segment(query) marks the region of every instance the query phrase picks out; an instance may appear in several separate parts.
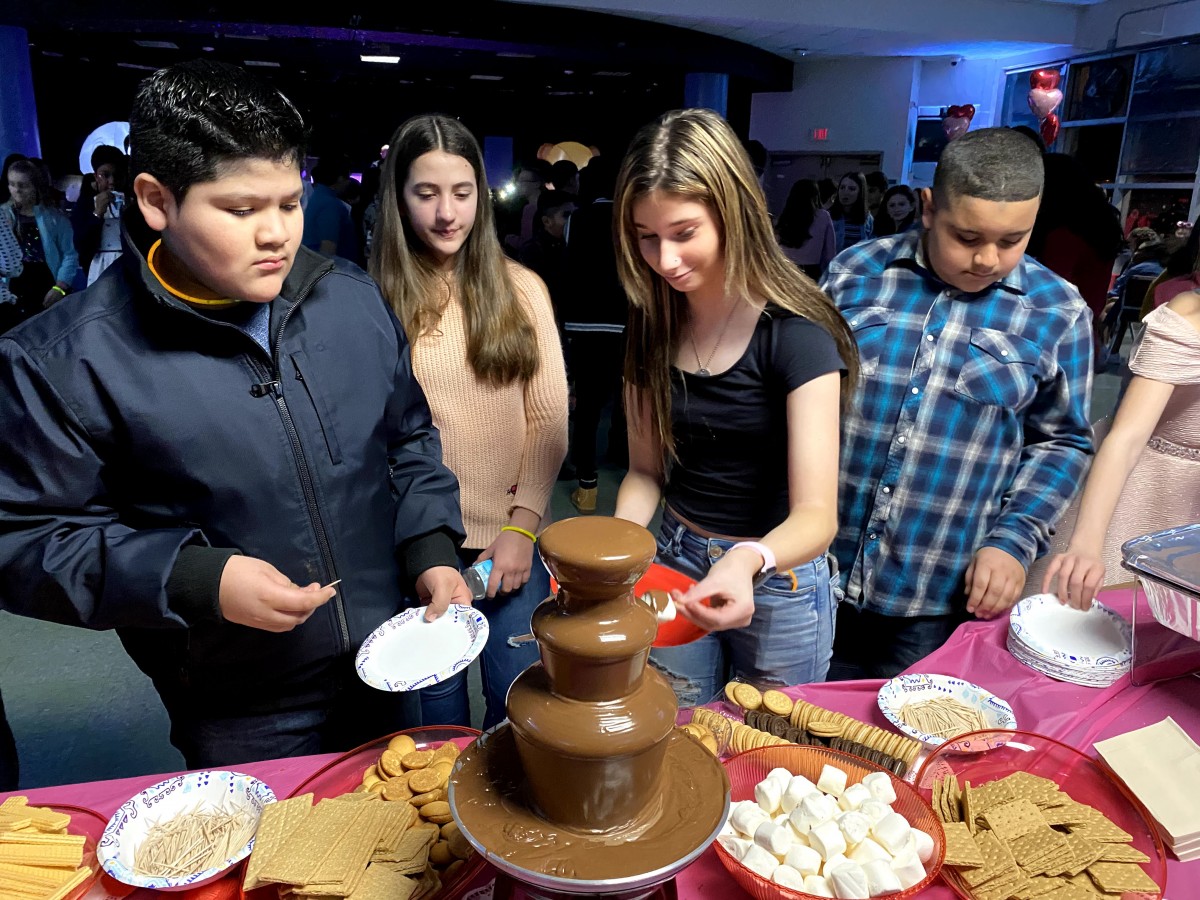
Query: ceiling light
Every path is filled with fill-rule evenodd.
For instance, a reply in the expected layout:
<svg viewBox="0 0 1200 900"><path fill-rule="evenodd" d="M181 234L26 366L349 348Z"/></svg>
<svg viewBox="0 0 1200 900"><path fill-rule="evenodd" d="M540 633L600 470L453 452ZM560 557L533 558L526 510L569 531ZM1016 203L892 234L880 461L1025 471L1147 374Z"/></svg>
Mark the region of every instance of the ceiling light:
<svg viewBox="0 0 1200 900"><path fill-rule="evenodd" d="M399 64L401 57L397 55L369 54L360 54L360 58L361 62L391 64Z"/></svg>
<svg viewBox="0 0 1200 900"><path fill-rule="evenodd" d="M254 60L244 60L243 63L248 66L269 67L281 67L280 63L274 61Z"/></svg>
<svg viewBox="0 0 1200 900"><path fill-rule="evenodd" d="M498 75L486 75L474 74L470 76L470 80L495 81L503 80L504 76Z"/></svg>
<svg viewBox="0 0 1200 900"><path fill-rule="evenodd" d="M135 45L145 48L179 50L178 45L169 41L147 40L134 40Z"/></svg>
<svg viewBox="0 0 1200 900"><path fill-rule="evenodd" d="M269 39L267 35L249 34L226 33L222 36L231 39L248 40L265 41Z"/></svg>
<svg viewBox="0 0 1200 900"><path fill-rule="evenodd" d="M137 64L122 62L118 62L116 66L124 68L151 71L157 71L157 67L153 66Z"/></svg>
<svg viewBox="0 0 1200 900"><path fill-rule="evenodd" d="M630 75L630 72L616 71L600 71L593 73L599 77L626 77Z"/></svg>
<svg viewBox="0 0 1200 900"><path fill-rule="evenodd" d="M537 58L535 54L516 52L498 52L494 55L501 58L524 59L532 59Z"/></svg>

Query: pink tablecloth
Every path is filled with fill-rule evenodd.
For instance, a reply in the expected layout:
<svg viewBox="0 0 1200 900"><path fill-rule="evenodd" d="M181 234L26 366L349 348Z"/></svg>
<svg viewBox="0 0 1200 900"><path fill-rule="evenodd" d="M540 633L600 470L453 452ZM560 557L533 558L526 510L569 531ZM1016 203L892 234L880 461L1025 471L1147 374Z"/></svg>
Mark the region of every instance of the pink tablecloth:
<svg viewBox="0 0 1200 900"><path fill-rule="evenodd" d="M971 622L960 627L946 645L913 667L912 671L961 676L1009 700L1022 729L1051 736L1094 756L1093 742L1171 717L1192 737L1200 741L1200 682L1190 676L1153 685L1133 686L1127 676L1105 690L1054 681L1018 663L1005 649L1006 618L991 622ZM26 792L32 802L57 802L86 806L108 817L129 797L158 780L157 776L37 789ZM789 694L883 727L890 727L876 706L876 695L882 681L856 681L797 686ZM686 897L739 897L740 890L710 849L678 877L679 894ZM335 756L331 754L242 765L238 769L266 781L280 797L285 797L306 777ZM1200 900L1200 860L1185 864L1172 859L1168 863L1168 897L1172 900ZM1133 593L1123 589L1102 595L1103 602L1129 619ZM955 895L940 883L921 894L924 900L949 900Z"/></svg>

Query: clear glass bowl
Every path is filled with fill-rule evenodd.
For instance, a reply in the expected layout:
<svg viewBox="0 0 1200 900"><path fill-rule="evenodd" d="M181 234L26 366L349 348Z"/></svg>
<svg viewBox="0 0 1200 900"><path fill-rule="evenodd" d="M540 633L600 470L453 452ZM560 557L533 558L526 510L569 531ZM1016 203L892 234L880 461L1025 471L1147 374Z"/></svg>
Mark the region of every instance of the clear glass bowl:
<svg viewBox="0 0 1200 900"><path fill-rule="evenodd" d="M912 787L885 769L866 760L840 751L810 746L790 745L754 749L733 756L725 763L731 785L731 801L754 800L754 787L773 769L779 767L808 778L815 783L825 765L831 765L846 771L848 784L858 783L871 772L885 772L891 780L897 799L892 808L905 817L912 826L928 833L934 839L934 853L926 867L927 874L924 879L906 890L888 896L888 900L904 900L919 893L932 883L942 868L945 852L944 835L941 824L929 804ZM740 886L757 900L776 900L781 897L790 900L821 900L813 895L786 888L760 876L742 864L718 843L713 845L721 862Z"/></svg>
<svg viewBox="0 0 1200 900"><path fill-rule="evenodd" d="M1140 802L1119 780L1099 763L1072 747L1047 736L1016 730L992 730L968 733L932 751L913 782L923 797L931 796L933 783L951 774L961 783L969 780L974 787L1022 771L1052 780L1074 800L1094 807L1132 836L1131 845L1151 858L1141 866L1161 890L1165 889L1167 870L1164 849L1148 813ZM960 879L951 867L943 870L943 879L963 900L974 900L970 886ZM1125 899L1157 896L1126 892Z"/></svg>

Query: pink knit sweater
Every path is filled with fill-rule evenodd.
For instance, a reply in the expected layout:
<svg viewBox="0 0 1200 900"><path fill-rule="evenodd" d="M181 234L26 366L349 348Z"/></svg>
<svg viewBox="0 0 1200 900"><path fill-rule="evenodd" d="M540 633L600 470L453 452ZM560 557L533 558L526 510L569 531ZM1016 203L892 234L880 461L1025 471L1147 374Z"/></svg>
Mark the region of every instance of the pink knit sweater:
<svg viewBox="0 0 1200 900"><path fill-rule="evenodd" d="M491 545L517 505L545 518L559 469L567 451L568 393L564 363L554 316L545 285L535 273L508 260L509 274L537 335L539 366L529 382L516 381L498 388L477 377L468 362L463 307L457 294L451 295L436 329L416 340L412 353L414 372L427 397L434 422L441 434L444 461L460 482L462 513L467 535L463 546L480 550Z"/></svg>

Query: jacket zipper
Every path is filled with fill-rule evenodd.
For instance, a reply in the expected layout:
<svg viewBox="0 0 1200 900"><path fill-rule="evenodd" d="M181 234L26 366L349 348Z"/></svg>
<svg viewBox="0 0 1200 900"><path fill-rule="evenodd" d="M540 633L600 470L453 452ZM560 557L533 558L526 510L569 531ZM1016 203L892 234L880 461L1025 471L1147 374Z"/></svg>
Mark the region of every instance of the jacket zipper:
<svg viewBox="0 0 1200 900"><path fill-rule="evenodd" d="M332 552L317 499L312 477L296 426L283 393L279 360L279 345L287 323L294 311L323 277L325 273L316 278L296 299L295 303L288 309L280 323L271 351L273 371L265 373L271 380L251 386L252 396L261 397L270 394L274 400L283 422L293 449L298 475L328 581L336 580L337 574ZM339 591L333 601L344 652L351 649L348 624L342 598L343 594Z"/></svg>

